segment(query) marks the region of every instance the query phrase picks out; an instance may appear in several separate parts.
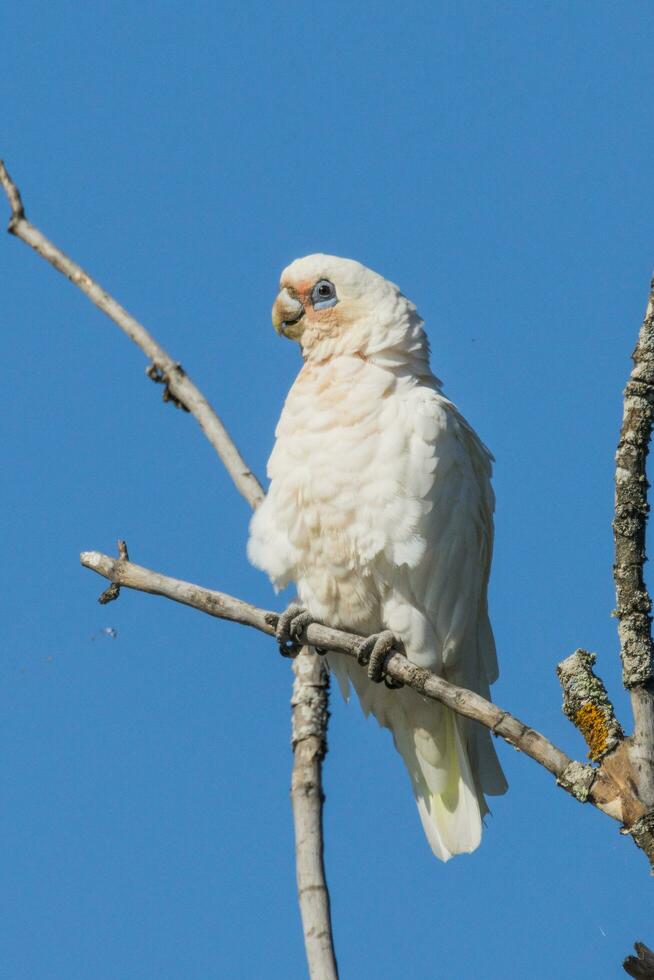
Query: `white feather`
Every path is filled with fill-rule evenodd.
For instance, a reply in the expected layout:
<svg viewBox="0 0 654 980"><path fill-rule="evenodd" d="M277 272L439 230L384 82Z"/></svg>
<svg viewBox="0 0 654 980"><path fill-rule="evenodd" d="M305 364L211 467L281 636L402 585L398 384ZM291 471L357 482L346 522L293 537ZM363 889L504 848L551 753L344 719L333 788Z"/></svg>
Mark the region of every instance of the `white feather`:
<svg viewBox="0 0 654 980"><path fill-rule="evenodd" d="M283 282L332 280L339 296L339 319L330 334L321 333L320 324L308 322L302 340L305 363L285 402L268 468L271 483L268 495L252 519L248 552L251 562L268 572L277 588L295 581L301 601L319 621L367 634L390 628L403 642L409 659L485 696L498 671L487 607L486 594L492 547L491 456L440 388L429 367L428 344L415 308L394 285L359 264L325 255L299 260L284 272ZM507 788L488 731L405 689L395 692L369 682L364 670L349 658L331 653L328 659L346 697L352 680L364 710L391 730L409 771L422 822L434 853L443 860L479 844L486 793L502 793Z"/></svg>

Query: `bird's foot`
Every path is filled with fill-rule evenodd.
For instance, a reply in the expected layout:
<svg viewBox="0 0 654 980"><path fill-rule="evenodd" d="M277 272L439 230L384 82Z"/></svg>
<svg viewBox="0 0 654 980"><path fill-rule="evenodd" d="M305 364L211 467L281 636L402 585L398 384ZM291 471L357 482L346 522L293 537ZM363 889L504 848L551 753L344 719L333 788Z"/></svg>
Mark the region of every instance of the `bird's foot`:
<svg viewBox="0 0 654 980"><path fill-rule="evenodd" d="M369 679L375 683L383 681L389 689L396 689L402 687L403 683L390 678L385 671L386 662L393 651L394 646L397 652L400 645L393 633L389 629L376 634L373 634L362 641L357 656L358 663L363 666L367 666Z"/></svg>
<svg viewBox="0 0 654 980"><path fill-rule="evenodd" d="M293 658L297 656L303 644L303 635L309 625L317 621L304 607L292 602L288 607L279 617L276 629L276 636L282 656Z"/></svg>

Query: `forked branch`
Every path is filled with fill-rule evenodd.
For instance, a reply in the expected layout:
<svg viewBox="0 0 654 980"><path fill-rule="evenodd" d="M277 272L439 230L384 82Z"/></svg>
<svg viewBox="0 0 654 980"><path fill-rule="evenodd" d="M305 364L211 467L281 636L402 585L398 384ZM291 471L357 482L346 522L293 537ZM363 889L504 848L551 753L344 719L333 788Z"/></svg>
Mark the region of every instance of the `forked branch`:
<svg viewBox="0 0 654 980"><path fill-rule="evenodd" d="M146 329L81 268L51 242L27 220L19 190L0 160L0 181L6 193L12 212L8 230L27 244L72 282L134 342L150 360L146 373L150 379L164 385L163 398L193 414L232 478L238 490L254 509L264 497L262 486L244 461L217 414L180 365L154 339ZM305 739L293 740L294 761L291 791L297 827L299 806L302 813L301 826L308 824L317 836L313 841L307 834L297 843L296 856L299 895L310 976L324 980L331 980L337 976L332 940L328 893L322 861L322 762L326 749L326 738L328 685L324 684L325 711L315 719L315 736L322 750L312 754ZM297 714L302 711L305 675L297 675L294 686L293 723L295 731ZM120 585L113 582L100 598L103 603L118 598ZM299 885L309 879L313 889L324 894L323 902L309 900L309 889ZM316 791L309 794L302 794L309 771ZM122 542L121 558L127 559L126 549ZM320 862L315 861L315 852L321 854ZM297 807L296 796L302 796Z"/></svg>

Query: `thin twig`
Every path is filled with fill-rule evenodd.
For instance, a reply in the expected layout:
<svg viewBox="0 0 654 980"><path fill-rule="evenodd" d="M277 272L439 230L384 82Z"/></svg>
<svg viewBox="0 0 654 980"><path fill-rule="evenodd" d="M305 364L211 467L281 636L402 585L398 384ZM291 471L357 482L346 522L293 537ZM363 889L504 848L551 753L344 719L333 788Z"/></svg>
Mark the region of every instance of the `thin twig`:
<svg viewBox="0 0 654 980"><path fill-rule="evenodd" d="M417 666L399 653L392 653L385 665L387 673L392 679L412 688L426 698L443 703L458 713L479 722L552 773L566 790L579 798L586 798L613 817L609 804L616 797L613 788L598 769L576 763L546 738L511 714L472 691L456 686L426 669ZM81 564L121 586L165 597L192 607L216 617L251 627L274 637L278 615L226 594L163 575L132 563L119 560L98 552L83 552L80 557ZM358 635L315 623L308 626L303 640L313 647L339 651L356 659L362 638Z"/></svg>
<svg viewBox="0 0 654 980"><path fill-rule="evenodd" d="M27 220L19 191L7 172L4 162L0 161L0 181L6 193L12 209L8 230L28 245L73 283L135 343L139 346L151 363L148 369L149 376L164 383L164 398L182 406L195 416L207 438L218 454L242 496L255 508L264 497L264 492L258 480L246 464L217 414L177 361L168 354L142 325L78 265L60 250Z"/></svg>
<svg viewBox="0 0 654 980"><path fill-rule="evenodd" d="M636 769L640 796L650 807L654 807L654 699L652 687L652 669L651 600L644 581L645 542L648 511L646 467L654 408L654 285L653 281L645 315L633 355L634 366L624 392L623 420L616 456L614 536L615 544L614 574L616 589L616 613L618 620L624 683L630 693L634 718L634 732L631 742L631 757Z"/></svg>

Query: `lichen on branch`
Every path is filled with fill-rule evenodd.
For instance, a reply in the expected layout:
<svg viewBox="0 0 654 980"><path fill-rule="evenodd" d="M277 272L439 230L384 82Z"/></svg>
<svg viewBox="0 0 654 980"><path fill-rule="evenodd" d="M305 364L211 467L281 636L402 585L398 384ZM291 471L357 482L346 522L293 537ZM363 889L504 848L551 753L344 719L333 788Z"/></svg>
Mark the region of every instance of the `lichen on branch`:
<svg viewBox="0 0 654 980"><path fill-rule="evenodd" d="M587 743L589 760L599 762L605 754L613 749L623 737L623 731L615 716L613 707L602 680L592 671L596 658L594 654L582 649L578 649L557 666L557 674L563 689L563 712L580 731Z"/></svg>

